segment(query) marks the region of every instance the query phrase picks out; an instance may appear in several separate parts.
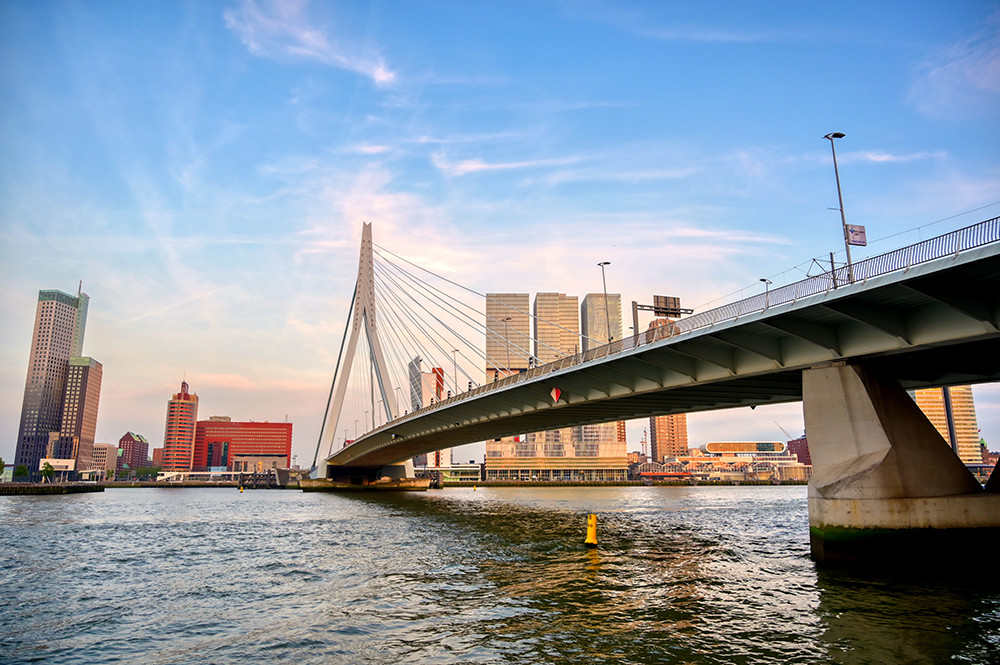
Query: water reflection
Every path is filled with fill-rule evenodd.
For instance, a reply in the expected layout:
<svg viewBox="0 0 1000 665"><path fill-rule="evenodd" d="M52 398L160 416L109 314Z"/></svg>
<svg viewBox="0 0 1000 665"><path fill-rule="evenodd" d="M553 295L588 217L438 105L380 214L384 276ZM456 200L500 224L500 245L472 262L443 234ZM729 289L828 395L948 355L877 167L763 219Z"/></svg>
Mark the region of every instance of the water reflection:
<svg viewBox="0 0 1000 665"><path fill-rule="evenodd" d="M817 576L820 602L817 612L824 624L824 638L832 662L853 665L872 663L893 664L934 664L949 661L976 663L1000 663L1000 632L983 630L985 625L1000 626L1000 594L982 588L982 582L970 584L948 576L918 579L911 576L861 576L854 572L820 569Z"/></svg>
<svg viewBox="0 0 1000 665"><path fill-rule="evenodd" d="M927 579L884 580L816 569L809 558L805 489L792 487L668 488L455 489L419 494L357 496L264 492L122 490L76 500L0 501L0 535L5 541L0 577L6 596L0 619L4 662L73 662L240 663L251 661L310 663L763 663L988 662L1000 649L1000 593ZM599 549L584 548L587 513L599 515Z"/></svg>

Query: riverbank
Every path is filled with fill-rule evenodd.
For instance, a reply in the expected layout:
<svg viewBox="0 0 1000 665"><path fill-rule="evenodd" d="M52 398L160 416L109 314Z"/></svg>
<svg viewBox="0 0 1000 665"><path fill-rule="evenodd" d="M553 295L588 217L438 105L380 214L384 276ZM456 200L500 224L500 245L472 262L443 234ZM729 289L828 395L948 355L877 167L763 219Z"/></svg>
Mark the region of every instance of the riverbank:
<svg viewBox="0 0 1000 665"><path fill-rule="evenodd" d="M441 482L441 487L450 488L467 487L471 485L482 487L584 487L588 486L599 487L652 486L676 486L680 487L701 486L746 486L807 485L809 481L801 480L790 480L777 483L769 481L698 481L694 483L687 481L654 481L650 483L640 480L633 481L491 481L469 482Z"/></svg>
<svg viewBox="0 0 1000 665"><path fill-rule="evenodd" d="M104 485L89 483L0 483L0 496L27 495L47 495L70 494L106 491Z"/></svg>

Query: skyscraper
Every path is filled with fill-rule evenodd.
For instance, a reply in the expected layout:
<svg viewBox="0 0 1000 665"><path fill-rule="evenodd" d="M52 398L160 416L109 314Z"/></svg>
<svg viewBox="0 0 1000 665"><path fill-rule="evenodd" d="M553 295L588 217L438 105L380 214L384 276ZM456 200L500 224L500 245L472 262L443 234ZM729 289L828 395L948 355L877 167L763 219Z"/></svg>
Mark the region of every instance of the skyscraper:
<svg viewBox="0 0 1000 665"><path fill-rule="evenodd" d="M62 420L60 431L51 433L46 457L61 459L72 459L76 461L76 471L85 471L91 468L92 451L95 439L97 419L103 372L103 365L90 357L70 357L64 394Z"/></svg>
<svg viewBox="0 0 1000 665"><path fill-rule="evenodd" d="M971 385L962 385L949 388L958 455L964 464L981 464L982 457L979 433ZM943 388L915 390L916 403L935 427L947 444L952 446L944 397Z"/></svg>
<svg viewBox="0 0 1000 665"><path fill-rule="evenodd" d="M527 370L532 351L530 334L529 293L487 293L485 310L486 322L486 381L492 381L495 375L501 377Z"/></svg>
<svg viewBox="0 0 1000 665"><path fill-rule="evenodd" d="M653 461L661 463L665 457L673 457L686 456L689 450L686 414L650 416L650 454Z"/></svg>
<svg viewBox="0 0 1000 665"><path fill-rule="evenodd" d="M33 478L39 478L39 461L47 453L52 433L58 437L63 425L63 411L70 358L81 356L89 301L89 296L81 292L74 296L55 290L39 291L34 328L15 455L15 465L25 464Z"/></svg>
<svg viewBox="0 0 1000 665"><path fill-rule="evenodd" d="M603 293L597 294L592 293L585 296L581 304L580 311L582 342L584 351L606 344L612 340L618 340L622 338L621 294L607 294L607 299ZM582 429L582 440L592 444L597 442L618 441L618 424L612 422L596 425L585 425ZM619 426L624 429L623 421Z"/></svg>
<svg viewBox="0 0 1000 665"><path fill-rule="evenodd" d="M580 325L578 297L559 293L543 292L536 294L533 306L534 338L534 355L539 365L548 363L562 357L574 355L580 351Z"/></svg>
<svg viewBox="0 0 1000 665"><path fill-rule="evenodd" d="M581 304L581 327L583 351L606 344L612 340L618 340L622 338L622 319L621 298L620 294L607 294L607 302L603 293L597 294L592 293L585 296Z"/></svg>
<svg viewBox="0 0 1000 665"><path fill-rule="evenodd" d="M163 450L162 467L164 471L188 471L192 469L198 406L198 396L189 392L189 385L183 380L180 392L173 395L172 399L168 401Z"/></svg>

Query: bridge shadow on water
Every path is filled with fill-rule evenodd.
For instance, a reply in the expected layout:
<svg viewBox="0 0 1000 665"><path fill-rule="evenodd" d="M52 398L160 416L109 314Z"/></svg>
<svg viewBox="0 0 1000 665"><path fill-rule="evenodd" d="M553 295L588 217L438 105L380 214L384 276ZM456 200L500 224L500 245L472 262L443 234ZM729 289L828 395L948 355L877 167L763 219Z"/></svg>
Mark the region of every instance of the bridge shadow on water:
<svg viewBox="0 0 1000 665"><path fill-rule="evenodd" d="M436 571L416 575L407 588L418 588L421 601L453 615L450 632L466 656L454 662L717 663L930 663L945 662L994 663L1000 651L1000 591L966 569L963 575L909 576L817 568L808 555L808 526L803 488L507 488L354 496L348 500L421 523L413 537L437 539L439 551L449 553ZM586 513L599 513L600 548L583 548Z"/></svg>

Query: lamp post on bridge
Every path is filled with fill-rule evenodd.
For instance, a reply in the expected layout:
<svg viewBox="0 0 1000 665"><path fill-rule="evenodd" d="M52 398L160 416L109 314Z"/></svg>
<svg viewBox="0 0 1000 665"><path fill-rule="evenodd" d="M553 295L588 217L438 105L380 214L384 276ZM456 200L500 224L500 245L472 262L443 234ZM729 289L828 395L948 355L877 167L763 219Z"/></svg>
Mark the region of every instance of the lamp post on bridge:
<svg viewBox="0 0 1000 665"><path fill-rule="evenodd" d="M455 389L455 394L457 395L459 391L458 389L457 376L457 355L458 349L453 349L451 352L453 356L453 377Z"/></svg>
<svg viewBox="0 0 1000 665"><path fill-rule="evenodd" d="M510 352L508 330L508 321L512 320L512 317L507 317L503 319L505 333L504 338L505 338L506 358L507 356L506 365L506 374L509 375L511 374L510 365Z"/></svg>
<svg viewBox="0 0 1000 665"><path fill-rule="evenodd" d="M760 278L759 282L760 281L765 284L765 309L769 308L769 286L773 283L771 280L764 278Z"/></svg>
<svg viewBox="0 0 1000 665"><path fill-rule="evenodd" d="M834 140L844 138L845 134L840 132L828 133L823 138L830 140L835 172L836 182L838 191L839 209L841 216L848 271L849 282L853 284L854 280L853 268L850 249L849 236L849 231L847 227L838 168Z"/></svg>
<svg viewBox="0 0 1000 665"><path fill-rule="evenodd" d="M607 343L611 342L611 336L610 321L605 272L605 266L612 264L608 261L603 261L596 264L601 268L602 274L602 280L603 288L607 330Z"/></svg>

